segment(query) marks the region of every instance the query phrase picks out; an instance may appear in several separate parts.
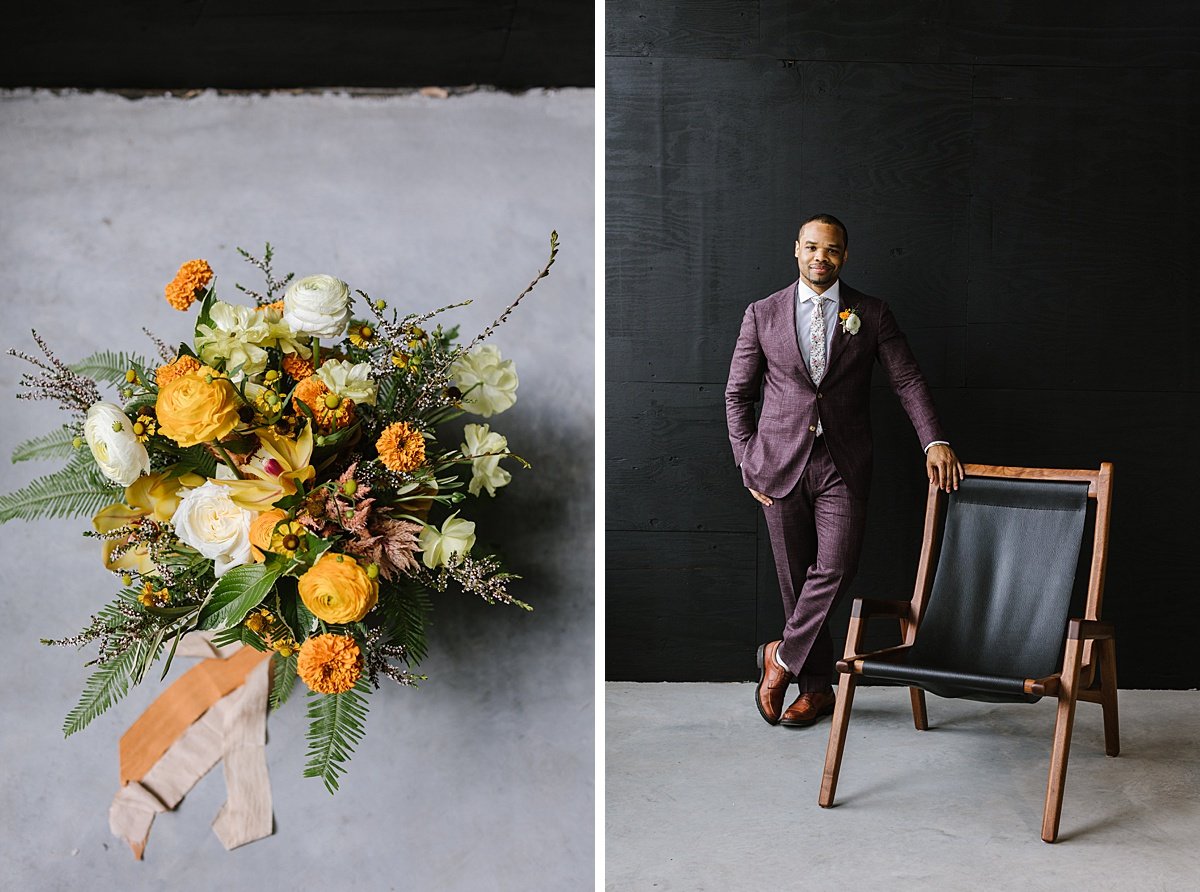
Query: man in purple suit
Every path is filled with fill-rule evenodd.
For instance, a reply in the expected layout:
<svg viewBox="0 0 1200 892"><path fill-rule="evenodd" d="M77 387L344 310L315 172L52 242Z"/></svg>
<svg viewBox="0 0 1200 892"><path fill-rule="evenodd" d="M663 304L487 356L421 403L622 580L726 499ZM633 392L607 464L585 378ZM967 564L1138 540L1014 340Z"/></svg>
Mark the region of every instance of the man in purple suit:
<svg viewBox="0 0 1200 892"><path fill-rule="evenodd" d="M841 284L838 277L847 258L848 235L845 226L833 216L820 213L802 224L795 247L799 281L746 308L732 361L726 391L727 424L736 464L751 495L764 507L786 618L782 638L758 647L760 677L755 696L759 712L770 725L807 726L833 711L834 652L827 621L830 611L855 574L865 526L872 458L869 406L872 367L879 360L925 448L928 479L947 491L958 486L963 471L938 422L927 385L887 303ZM785 711L783 705L789 683L795 679L801 694ZM761 393L762 409L757 421L753 408Z"/></svg>

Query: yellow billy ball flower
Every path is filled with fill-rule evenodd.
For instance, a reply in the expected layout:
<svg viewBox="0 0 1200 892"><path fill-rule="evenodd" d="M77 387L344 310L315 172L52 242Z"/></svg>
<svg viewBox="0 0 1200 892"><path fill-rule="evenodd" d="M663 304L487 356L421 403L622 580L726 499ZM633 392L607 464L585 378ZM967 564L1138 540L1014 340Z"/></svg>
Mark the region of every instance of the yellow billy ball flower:
<svg viewBox="0 0 1200 892"><path fill-rule="evenodd" d="M159 432L186 447L217 440L229 434L238 424L238 397L231 383L211 368L202 367L175 378L160 389L155 408L159 423Z"/></svg>
<svg viewBox="0 0 1200 892"><path fill-rule="evenodd" d="M379 585L352 556L328 553L321 556L315 564L300 577L298 587L301 598L308 610L324 622L338 624L358 622L374 607L378 599Z"/></svg>

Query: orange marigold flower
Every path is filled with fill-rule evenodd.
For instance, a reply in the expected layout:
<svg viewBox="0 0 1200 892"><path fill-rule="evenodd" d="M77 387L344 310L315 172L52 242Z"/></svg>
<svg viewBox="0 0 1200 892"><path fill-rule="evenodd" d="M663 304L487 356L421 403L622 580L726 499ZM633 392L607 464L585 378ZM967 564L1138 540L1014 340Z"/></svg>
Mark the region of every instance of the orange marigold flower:
<svg viewBox="0 0 1200 892"><path fill-rule="evenodd" d="M258 311L274 310L282 313L285 305L283 300L279 300L271 303L254 307Z"/></svg>
<svg viewBox="0 0 1200 892"><path fill-rule="evenodd" d="M843 310L839 312L838 317L843 320L848 319L851 313L847 310Z"/></svg>
<svg viewBox="0 0 1200 892"><path fill-rule="evenodd" d="M309 688L317 693L332 694L342 693L352 689L362 673L363 659L359 646L352 637L328 633L308 638L301 646L297 663L297 673Z"/></svg>
<svg viewBox="0 0 1200 892"><path fill-rule="evenodd" d="M314 368L311 360L306 359L295 354L288 354L283 357L282 364L283 370L296 381L301 381L310 378L314 373Z"/></svg>
<svg viewBox="0 0 1200 892"><path fill-rule="evenodd" d="M172 363L159 367L155 374L157 384L161 388L172 380L201 367L201 363L192 356L182 355Z"/></svg>
<svg viewBox="0 0 1200 892"><path fill-rule="evenodd" d="M204 259L194 259L183 264L179 269L174 279L165 287L165 293L168 303L177 310L186 311L196 299L197 294L207 286L213 277L213 270Z"/></svg>
<svg viewBox="0 0 1200 892"><path fill-rule="evenodd" d="M425 441L421 432L405 422L396 422L387 427L376 442L376 448L381 461L391 470L397 472L409 472L420 466L425 461Z"/></svg>

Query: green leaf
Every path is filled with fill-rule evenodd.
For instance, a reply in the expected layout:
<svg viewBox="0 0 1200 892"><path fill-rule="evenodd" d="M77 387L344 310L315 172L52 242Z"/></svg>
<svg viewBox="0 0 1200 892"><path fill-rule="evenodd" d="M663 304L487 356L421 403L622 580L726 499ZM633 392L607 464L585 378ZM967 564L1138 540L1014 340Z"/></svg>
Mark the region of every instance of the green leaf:
<svg viewBox="0 0 1200 892"><path fill-rule="evenodd" d="M102 666L88 678L79 701L65 719L63 727L64 736L68 736L82 729L126 695L132 687L135 670L153 660L157 653L150 654L145 643L137 642L126 651Z"/></svg>
<svg viewBox="0 0 1200 892"><path fill-rule="evenodd" d="M385 638L388 642L402 645L406 649L409 666L416 666L427 655L426 629L433 607L425 587L412 583L399 588L386 587L381 593L377 610L381 618Z"/></svg>
<svg viewBox="0 0 1200 892"><path fill-rule="evenodd" d="M101 508L120 500L121 491L111 486L96 467L90 453L78 454L65 467L57 472L37 479L18 491L0 496L0 523L18 518L30 520L46 517L67 517L93 514Z"/></svg>
<svg viewBox="0 0 1200 892"><path fill-rule="evenodd" d="M338 694L320 694L309 691L307 715L310 724L307 736L308 748L304 777L320 777L332 795L338 788L338 780L354 750L363 738L365 720L368 707L366 697L370 689L365 678L360 677L354 689Z"/></svg>
<svg viewBox="0 0 1200 892"><path fill-rule="evenodd" d="M276 710L286 702L294 688L297 677L297 653L285 658L276 653L271 659L271 670L272 676L269 697L269 707L271 711Z"/></svg>
<svg viewBox="0 0 1200 892"><path fill-rule="evenodd" d="M145 381L148 377L146 369L147 360L136 354L111 351L100 351L70 365L71 370L97 381L122 386L126 385L126 372L132 368L136 369Z"/></svg>
<svg viewBox="0 0 1200 892"><path fill-rule="evenodd" d="M213 326L211 315L212 306L216 299L215 286L215 279L206 289L200 299L200 311L194 329L194 341L199 342L201 334L200 329L201 325Z"/></svg>
<svg viewBox="0 0 1200 892"><path fill-rule="evenodd" d="M59 429L38 437L32 438L18 445L14 450L12 458L13 463L30 460L40 460L54 458L69 458L76 452L72 442L76 434L69 426L64 426Z"/></svg>
<svg viewBox="0 0 1200 892"><path fill-rule="evenodd" d="M262 602L285 567L285 563L270 560L262 564L248 564L232 568L217 580L200 614L197 626L204 629L212 628L225 629L241 622L248 612Z"/></svg>

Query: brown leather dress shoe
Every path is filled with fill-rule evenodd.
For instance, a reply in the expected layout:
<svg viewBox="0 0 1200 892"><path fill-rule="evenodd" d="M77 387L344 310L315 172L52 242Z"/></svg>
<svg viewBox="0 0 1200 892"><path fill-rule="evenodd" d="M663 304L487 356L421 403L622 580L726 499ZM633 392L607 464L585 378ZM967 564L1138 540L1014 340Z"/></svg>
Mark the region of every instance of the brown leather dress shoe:
<svg viewBox="0 0 1200 892"><path fill-rule="evenodd" d="M764 719L771 725L778 724L788 684L792 681L792 675L776 663L775 656L782 641L774 641L759 646L757 653L757 664L760 671L760 679L755 692L755 699L758 710Z"/></svg>
<svg viewBox="0 0 1200 892"><path fill-rule="evenodd" d="M805 727L813 724L822 717L830 714L834 711L836 696L832 690L815 692L804 692L788 707L779 720L779 724L790 727Z"/></svg>

